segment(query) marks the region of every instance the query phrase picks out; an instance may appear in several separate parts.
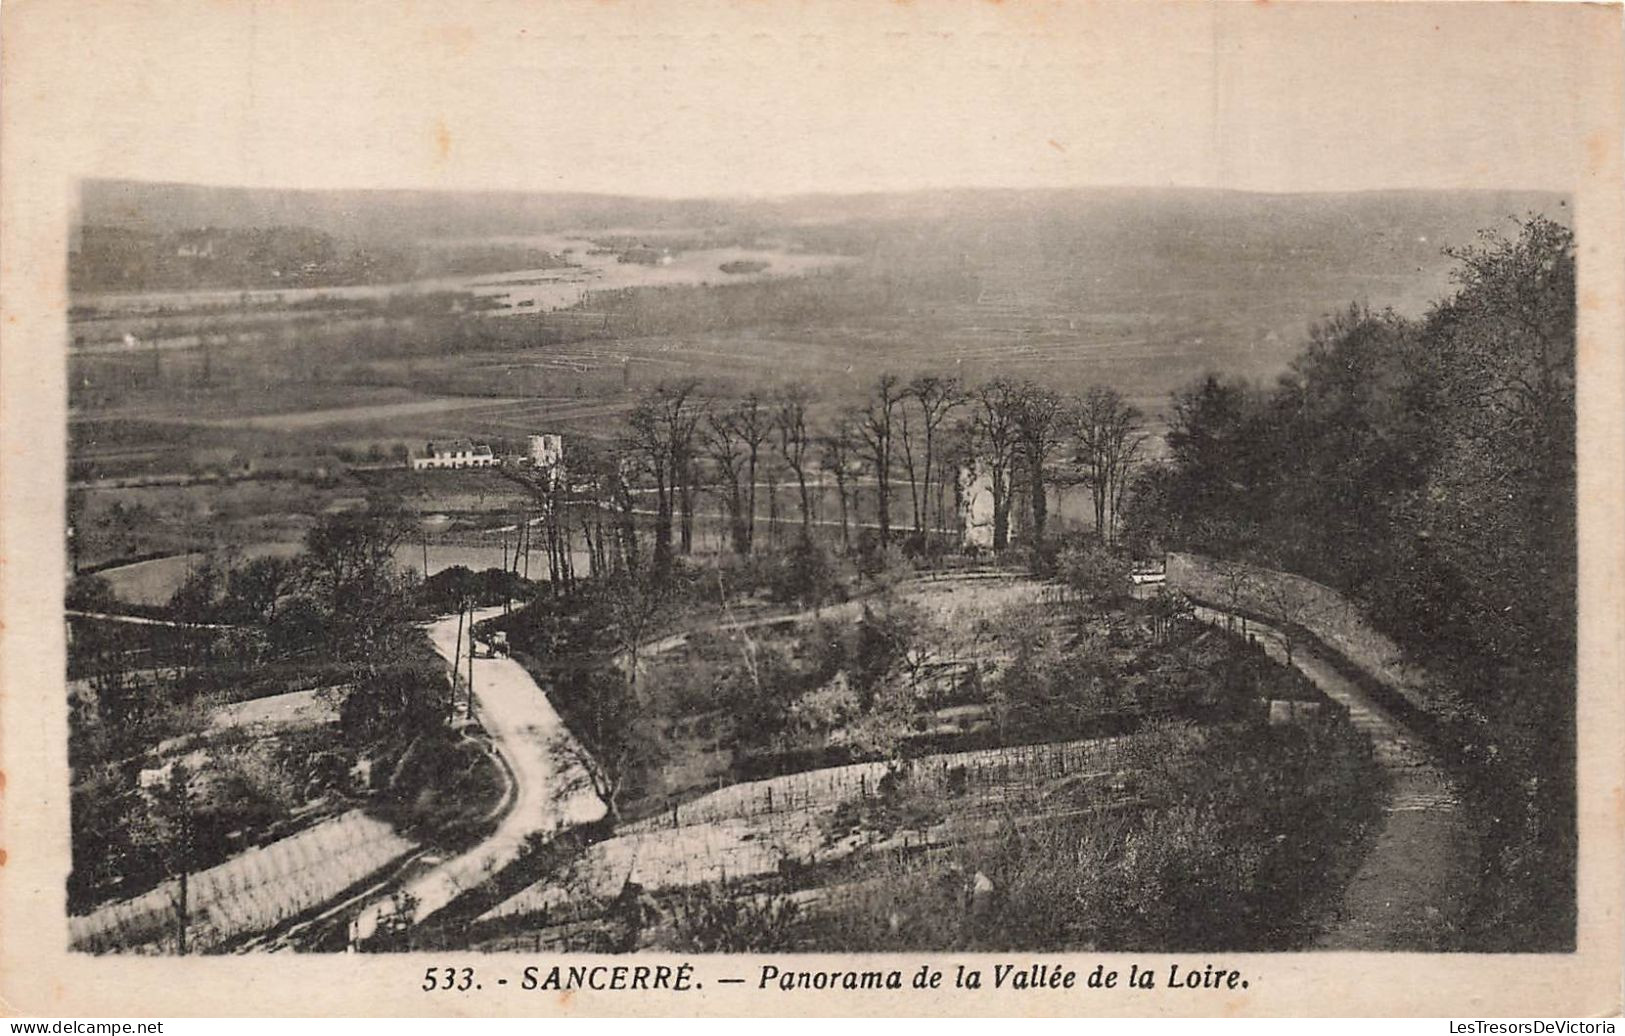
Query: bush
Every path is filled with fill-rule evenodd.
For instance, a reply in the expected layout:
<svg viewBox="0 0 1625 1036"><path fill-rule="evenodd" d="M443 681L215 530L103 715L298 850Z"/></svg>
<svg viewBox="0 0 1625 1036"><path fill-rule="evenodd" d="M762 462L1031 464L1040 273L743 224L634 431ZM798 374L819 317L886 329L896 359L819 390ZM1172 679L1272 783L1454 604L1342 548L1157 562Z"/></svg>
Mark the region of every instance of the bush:
<svg viewBox="0 0 1625 1036"><path fill-rule="evenodd" d="M789 728L792 707L806 688L806 679L780 648L767 644L757 644L751 654L751 664L742 662L728 668L721 681L734 716L739 745L756 747L770 744Z"/></svg>
<svg viewBox="0 0 1625 1036"><path fill-rule="evenodd" d="M857 625L847 668L853 685L859 692L866 709L871 705L878 687L900 662L915 643L925 625L925 618L918 606L903 601L885 601L877 606L865 605Z"/></svg>
<svg viewBox="0 0 1625 1036"><path fill-rule="evenodd" d="M460 740L442 728L427 733L413 742L395 766L380 803L386 817L405 830L444 846L457 846L479 832L487 812L496 805L506 780L489 754L474 741Z"/></svg>
<svg viewBox="0 0 1625 1036"><path fill-rule="evenodd" d="M771 896L747 898L711 884L688 888L674 903L674 948L677 952L709 953L781 952L793 947L793 933L800 918L798 906L787 898Z"/></svg>
<svg viewBox="0 0 1625 1036"><path fill-rule="evenodd" d="M1056 562L1056 575L1077 599L1097 607L1108 606L1129 595L1133 585L1130 577L1131 563L1127 555L1110 549L1092 538L1082 542L1064 547L1059 553Z"/></svg>
<svg viewBox="0 0 1625 1036"><path fill-rule="evenodd" d="M796 603L806 607L821 604L835 596L839 583L834 564L828 553L809 539L803 538L797 540L782 557L779 564L779 577L773 582L770 590L775 601L782 603Z"/></svg>

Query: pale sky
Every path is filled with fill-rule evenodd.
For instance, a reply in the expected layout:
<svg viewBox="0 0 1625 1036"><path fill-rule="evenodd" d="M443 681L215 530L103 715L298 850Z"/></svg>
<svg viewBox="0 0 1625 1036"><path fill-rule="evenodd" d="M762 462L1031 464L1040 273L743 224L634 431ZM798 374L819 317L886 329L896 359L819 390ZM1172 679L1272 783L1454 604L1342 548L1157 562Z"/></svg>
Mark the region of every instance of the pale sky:
<svg viewBox="0 0 1625 1036"><path fill-rule="evenodd" d="M868 2L536 3L376 0L22 0L6 10L6 105L12 117L47 125L37 158L66 174L256 186L491 188L678 195L784 194L962 186L1181 185L1288 191L1418 187L1572 188L1585 156L1575 101L1588 79L1581 43L1608 23L1574 4L1055 4L872 0Z"/></svg>

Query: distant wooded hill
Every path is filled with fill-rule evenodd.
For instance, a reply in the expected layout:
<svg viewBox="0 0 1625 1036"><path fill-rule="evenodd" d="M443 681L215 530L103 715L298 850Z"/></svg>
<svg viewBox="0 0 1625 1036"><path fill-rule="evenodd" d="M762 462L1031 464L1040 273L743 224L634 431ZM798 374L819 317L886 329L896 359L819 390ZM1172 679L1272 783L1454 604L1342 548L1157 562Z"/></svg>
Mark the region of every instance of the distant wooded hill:
<svg viewBox="0 0 1625 1036"><path fill-rule="evenodd" d="M1412 191L1278 195L1190 189L1095 188L1072 190L972 189L748 199L666 199L572 193L464 192L384 190L301 191L96 180L82 186L80 225L137 228L159 233L216 228L306 227L347 240L368 241L428 237L475 237L564 231L607 232L635 228L645 236L682 233L793 234L859 249L881 237L924 224L976 228L992 223L1051 226L1115 241L1151 227L1160 237L1172 232L1216 246L1249 241L1306 245L1328 255L1367 252L1373 240L1398 245L1396 238L1470 239L1477 229L1534 209L1556 217L1562 197L1545 191L1455 192Z"/></svg>

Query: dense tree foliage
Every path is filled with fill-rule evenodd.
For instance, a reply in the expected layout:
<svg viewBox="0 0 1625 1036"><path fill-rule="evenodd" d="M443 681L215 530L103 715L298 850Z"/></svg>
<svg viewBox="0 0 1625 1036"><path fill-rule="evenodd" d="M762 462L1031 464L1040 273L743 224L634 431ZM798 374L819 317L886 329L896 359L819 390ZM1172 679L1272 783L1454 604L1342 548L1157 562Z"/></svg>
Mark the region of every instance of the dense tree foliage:
<svg viewBox="0 0 1625 1036"><path fill-rule="evenodd" d="M1498 897L1483 913L1489 940L1517 940L1516 925L1541 924L1539 938L1559 946L1573 940L1572 917L1551 904L1573 902L1577 551L1575 516L1575 302L1573 233L1547 218L1531 217L1514 239L1487 233L1476 247L1456 250L1458 291L1418 321L1354 307L1320 325L1289 372L1269 391L1211 377L1175 396L1165 466L1143 473L1137 483L1130 536L1230 556L1244 555L1329 583L1359 600L1377 623L1431 667L1440 714L1455 727L1462 760L1486 811L1485 880Z"/></svg>

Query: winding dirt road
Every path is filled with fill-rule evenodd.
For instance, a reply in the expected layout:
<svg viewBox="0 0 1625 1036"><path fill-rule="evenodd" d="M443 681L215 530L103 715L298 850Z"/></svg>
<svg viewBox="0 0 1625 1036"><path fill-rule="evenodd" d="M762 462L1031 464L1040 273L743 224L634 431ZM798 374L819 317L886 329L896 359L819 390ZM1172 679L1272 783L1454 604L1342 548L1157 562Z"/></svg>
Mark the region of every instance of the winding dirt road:
<svg viewBox="0 0 1625 1036"><path fill-rule="evenodd" d="M517 859L532 834L551 834L565 827L596 822L605 816L606 806L557 751L558 740L570 735L540 687L517 661L503 657L474 659L473 682L477 716L512 774L515 786L512 805L491 835L470 849L405 882L401 889L416 902L411 921L419 921L449 904L461 894L483 884ZM436 621L428 630L437 653L468 671L466 628L462 640L463 657L458 660L458 619L454 616ZM381 897L364 907L351 927L351 945L373 934L384 917L395 912L392 897ZM475 622L501 614L500 607L474 613Z"/></svg>

